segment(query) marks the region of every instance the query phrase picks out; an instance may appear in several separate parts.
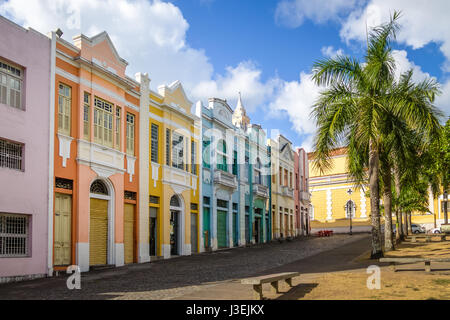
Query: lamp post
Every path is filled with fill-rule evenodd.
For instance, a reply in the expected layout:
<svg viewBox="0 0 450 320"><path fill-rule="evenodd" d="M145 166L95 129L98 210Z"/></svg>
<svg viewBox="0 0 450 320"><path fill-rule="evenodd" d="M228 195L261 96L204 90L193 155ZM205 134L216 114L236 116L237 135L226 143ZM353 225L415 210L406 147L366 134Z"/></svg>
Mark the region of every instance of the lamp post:
<svg viewBox="0 0 450 320"><path fill-rule="evenodd" d="M353 191L350 187L347 191L350 197L350 199L347 203L347 212L349 212L350 220L350 230L349 234L352 235L352 206L351 195Z"/></svg>
<svg viewBox="0 0 450 320"><path fill-rule="evenodd" d="M444 213L444 224L448 224L448 216L447 212L448 208L448 193L446 189L443 194L444 201L443 205Z"/></svg>

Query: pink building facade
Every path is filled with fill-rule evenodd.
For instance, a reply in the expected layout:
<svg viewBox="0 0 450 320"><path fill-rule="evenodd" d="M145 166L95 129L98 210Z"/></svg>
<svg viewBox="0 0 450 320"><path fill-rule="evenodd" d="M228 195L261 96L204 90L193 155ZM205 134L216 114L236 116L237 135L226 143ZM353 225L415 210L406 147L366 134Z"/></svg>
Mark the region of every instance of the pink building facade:
<svg viewBox="0 0 450 320"><path fill-rule="evenodd" d="M295 227L297 235L308 235L310 232L310 207L309 178L308 158L305 150L301 148L297 148L294 154L294 161L295 183L294 193L295 203L296 225Z"/></svg>
<svg viewBox="0 0 450 320"><path fill-rule="evenodd" d="M49 164L51 139L50 134L51 110L50 95L52 90L50 85L52 64L51 53L52 39L32 29L25 29L0 16L0 282L45 276L48 272L48 253L49 207L53 205L49 200L53 186L53 172Z"/></svg>

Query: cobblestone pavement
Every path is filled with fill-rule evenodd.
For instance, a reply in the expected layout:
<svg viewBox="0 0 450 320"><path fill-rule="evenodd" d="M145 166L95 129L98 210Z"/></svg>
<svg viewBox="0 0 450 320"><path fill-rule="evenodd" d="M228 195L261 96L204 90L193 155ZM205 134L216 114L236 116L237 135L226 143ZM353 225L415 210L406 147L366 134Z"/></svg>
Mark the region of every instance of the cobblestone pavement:
<svg viewBox="0 0 450 320"><path fill-rule="evenodd" d="M123 267L101 270L96 270L81 274L81 290L68 290L66 284L68 275L64 274L57 277L47 278L0 285L0 299L158 299L174 299L191 295L210 286L216 286L220 283L234 282L234 280L251 276L272 269L281 267L302 259L358 241L364 241L368 239L368 234L356 234L352 236L340 235L324 238L313 237L296 239L290 242L280 243L276 242L248 247L244 247L170 259L149 263L128 265Z"/></svg>

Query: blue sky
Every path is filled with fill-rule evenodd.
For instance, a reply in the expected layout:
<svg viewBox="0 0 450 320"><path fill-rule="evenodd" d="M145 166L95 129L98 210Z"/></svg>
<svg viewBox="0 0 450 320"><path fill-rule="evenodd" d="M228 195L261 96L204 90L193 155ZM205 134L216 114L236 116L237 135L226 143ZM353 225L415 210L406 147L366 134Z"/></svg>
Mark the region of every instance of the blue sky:
<svg viewBox="0 0 450 320"><path fill-rule="evenodd" d="M311 67L315 60L341 53L362 59L365 45L365 24L373 26L386 21L394 10L402 10L403 16L400 21L402 28L393 47L399 71L413 68L417 82L428 76L436 77L442 85L443 95L435 102L448 117L450 113L450 22L447 16L450 11L450 0L434 0L426 2L420 0L258 0L68 0L2 0L0 4L0 13L24 26L29 26L44 33L59 27L64 31L64 38L70 42L72 36L81 32L90 36L105 30L109 33L121 56L130 62L127 73L131 76L136 72L148 72L154 91L161 84L181 80L191 100L206 103L209 97L225 98L234 109L238 91L242 92L243 101L252 122L260 124L267 129L277 129L293 142L293 146L305 146L310 152L315 128L313 121L309 118L310 108L320 90L310 80ZM97 12L102 12L100 20Z"/></svg>

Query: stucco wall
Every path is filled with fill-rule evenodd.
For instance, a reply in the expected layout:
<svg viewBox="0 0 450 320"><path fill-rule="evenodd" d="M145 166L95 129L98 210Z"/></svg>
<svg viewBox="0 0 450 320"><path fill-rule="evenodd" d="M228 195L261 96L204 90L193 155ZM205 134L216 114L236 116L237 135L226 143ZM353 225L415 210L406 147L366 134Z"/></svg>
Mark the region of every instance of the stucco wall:
<svg viewBox="0 0 450 320"><path fill-rule="evenodd" d="M43 274L47 272L48 214L49 136L50 54L51 42L49 38L32 30L26 30L0 16L0 58L8 60L24 68L24 111L0 103L0 137L19 142L24 144L24 172L0 167L0 212L31 215L31 227L30 256L25 258L0 258L0 277L4 277L20 275Z"/></svg>

